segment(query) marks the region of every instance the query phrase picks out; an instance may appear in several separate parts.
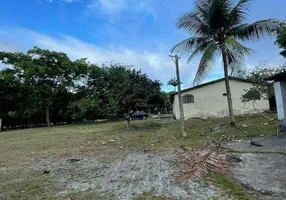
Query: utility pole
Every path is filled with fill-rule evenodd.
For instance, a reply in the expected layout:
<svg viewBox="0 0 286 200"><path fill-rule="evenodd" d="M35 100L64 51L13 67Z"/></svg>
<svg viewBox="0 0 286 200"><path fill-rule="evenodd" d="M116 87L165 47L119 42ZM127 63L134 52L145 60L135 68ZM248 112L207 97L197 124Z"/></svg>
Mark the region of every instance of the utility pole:
<svg viewBox="0 0 286 200"><path fill-rule="evenodd" d="M178 97L180 113L181 126L182 136L185 137L187 136L187 133L185 123L183 107L183 104L181 96L181 83L180 79L179 64L179 59L181 58L176 55L174 56L170 55L171 59L174 61L176 68L177 81L178 87Z"/></svg>

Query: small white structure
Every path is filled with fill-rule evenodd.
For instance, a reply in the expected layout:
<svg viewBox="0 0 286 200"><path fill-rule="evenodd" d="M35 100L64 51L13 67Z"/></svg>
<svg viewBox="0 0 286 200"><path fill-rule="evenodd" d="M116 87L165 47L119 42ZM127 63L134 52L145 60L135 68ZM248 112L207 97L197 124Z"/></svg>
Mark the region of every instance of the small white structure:
<svg viewBox="0 0 286 200"><path fill-rule="evenodd" d="M282 72L278 74L277 74L269 79L270 80L274 80L275 98L276 98L277 112L278 118L280 122L279 128L279 132L281 133L285 133L286 131L286 72Z"/></svg>
<svg viewBox="0 0 286 200"><path fill-rule="evenodd" d="M206 83L183 90L182 91L182 98L184 105L184 113L185 119L196 118L219 117L224 117L229 115L225 83L224 78ZM254 104L255 104L255 110L252 102L242 102L241 98L245 91L249 89L253 86L252 82L242 79L238 78L230 77L230 86L232 94L233 107L235 115L240 115L252 113L256 113L257 110L262 111L269 110L270 108L268 100L256 100ZM173 112L178 120L180 116L178 98L178 93L174 94L173 108Z"/></svg>
<svg viewBox="0 0 286 200"><path fill-rule="evenodd" d="M280 120L284 120L286 117L286 82L282 81L276 81L274 82L275 96L276 100L277 110L278 119Z"/></svg>

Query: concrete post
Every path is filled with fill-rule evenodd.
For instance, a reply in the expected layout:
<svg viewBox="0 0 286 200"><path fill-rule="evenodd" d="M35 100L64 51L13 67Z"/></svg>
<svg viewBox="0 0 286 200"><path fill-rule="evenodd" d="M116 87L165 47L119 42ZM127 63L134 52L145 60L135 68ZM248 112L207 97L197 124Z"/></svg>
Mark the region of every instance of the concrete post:
<svg viewBox="0 0 286 200"><path fill-rule="evenodd" d="M282 133L286 133L286 82L280 81L274 83L275 94L277 109L277 113L280 124L279 125L279 132Z"/></svg>

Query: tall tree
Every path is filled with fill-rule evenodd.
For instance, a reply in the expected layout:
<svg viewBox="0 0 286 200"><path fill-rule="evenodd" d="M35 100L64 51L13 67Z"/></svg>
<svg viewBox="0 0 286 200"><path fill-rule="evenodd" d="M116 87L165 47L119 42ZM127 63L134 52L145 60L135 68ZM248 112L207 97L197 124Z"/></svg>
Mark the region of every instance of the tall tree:
<svg viewBox="0 0 286 200"><path fill-rule="evenodd" d="M22 99L21 98L22 84L16 74L16 70L10 69L5 69L0 71L0 132L2 129L2 119L8 116L10 111L11 112L17 112L19 108L20 107L18 107Z"/></svg>
<svg viewBox="0 0 286 200"><path fill-rule="evenodd" d="M78 122L85 120L95 120L101 118L106 118L108 119L122 117L131 110L158 111L162 109L166 110L165 96L160 90L161 82L152 80L147 75L136 70L131 66L115 63L106 64L100 67L96 65L88 63L85 59L80 59L72 62L65 53L46 50L36 47L25 53L0 52L0 62L11 65L9 69L0 70L0 122L4 121L5 128L14 127L24 127L31 125L40 126L45 123L49 126L51 121L55 123Z"/></svg>
<svg viewBox="0 0 286 200"><path fill-rule="evenodd" d="M135 110L154 111L164 104L164 100L160 90L161 83L156 80L154 81L140 71L134 69L130 66L118 63L112 63L106 64L100 67L95 65L90 65L86 89L86 98L92 98L93 100L91 105L94 105L94 111L97 110L96 117L113 118L121 117L125 114ZM87 100L81 100L79 103L83 104ZM100 109L96 109L97 105Z"/></svg>
<svg viewBox="0 0 286 200"><path fill-rule="evenodd" d="M45 110L45 117L47 126L51 126L50 117L51 109L53 109L53 103L55 99L56 94L61 92L72 87L78 78L82 76L85 72L86 64L86 60L84 59L74 61L71 61L65 53L57 52L34 47L33 49L29 50L26 54L22 53L18 53L0 52L0 61L6 64L11 64L18 71L22 81L26 86L32 93L28 96L32 97L33 107L37 107Z"/></svg>
<svg viewBox="0 0 286 200"><path fill-rule="evenodd" d="M237 62L241 62L246 54L250 54L251 50L240 43L240 41L246 41L254 39L259 39L265 35L272 35L279 21L272 19L262 20L249 24L244 22L248 14L250 4L253 0L240 0L235 4L234 0L196 0L194 11L183 14L179 19L177 23L177 27L184 30L192 36L174 46L171 51L183 52L190 54L187 63L189 63L192 58L201 52L202 56L194 81L195 85L201 82L211 70L214 65L215 57L219 51L222 57L225 82L230 120L231 125L235 125L231 93L229 81L229 71L230 65Z"/></svg>

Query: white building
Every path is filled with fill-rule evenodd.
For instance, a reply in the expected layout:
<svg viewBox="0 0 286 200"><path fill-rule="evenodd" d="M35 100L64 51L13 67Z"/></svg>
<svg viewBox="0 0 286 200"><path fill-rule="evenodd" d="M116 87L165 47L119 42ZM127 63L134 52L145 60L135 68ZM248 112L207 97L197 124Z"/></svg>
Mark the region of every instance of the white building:
<svg viewBox="0 0 286 200"><path fill-rule="evenodd" d="M206 83L183 90L182 91L182 98L183 102L184 112L185 119L196 118L219 117L224 117L229 115L228 110L228 105L227 100L225 83L224 78ZM253 84L252 82L242 79L238 78L230 77L230 85L232 96L233 107L235 115L241 115L246 114L253 113L257 112L255 109L261 111L269 110L270 108L268 100L256 100L254 104L256 108L254 109L252 102L242 102L241 98L245 91L251 88ZM173 108L173 112L178 120L180 117L180 113L178 99L178 93L174 94Z"/></svg>

